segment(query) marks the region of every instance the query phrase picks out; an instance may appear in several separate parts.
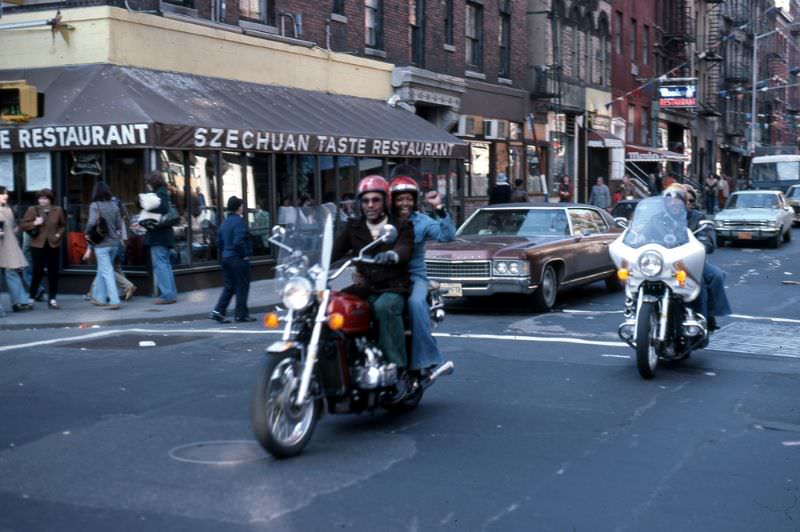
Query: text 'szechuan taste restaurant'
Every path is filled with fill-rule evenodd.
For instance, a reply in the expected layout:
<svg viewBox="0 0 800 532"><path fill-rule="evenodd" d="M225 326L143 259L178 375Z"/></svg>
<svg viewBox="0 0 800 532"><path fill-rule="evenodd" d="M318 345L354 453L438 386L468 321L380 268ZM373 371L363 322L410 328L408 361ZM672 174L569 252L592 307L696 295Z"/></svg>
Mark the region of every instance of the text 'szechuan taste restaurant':
<svg viewBox="0 0 800 532"><path fill-rule="evenodd" d="M287 223L285 207L314 203L330 203L340 206L338 221L345 220L359 178L371 174L389 175L393 166L404 163L417 165L425 177L423 185L440 190L456 217L461 213L464 143L408 111L392 108L382 101L183 74L109 65L87 66L0 71L0 80L24 80L44 95L44 116L19 125L0 125L0 184L10 188L12 205L31 205L35 189L52 187L68 218L68 236L63 258L63 271L89 281L88 266L80 262L92 187L97 179L105 179L133 217L139 210L136 195L144 190L144 175L151 170L163 171L173 200L181 215L181 223L175 227L176 243L175 269L180 290L219 283L216 231L224 216L223 208L229 195L244 197L258 275L270 275L273 251L267 241L272 224ZM123 265L141 285L145 283L147 255L141 235L132 235L127 244ZM82 290L86 283L69 283Z"/></svg>

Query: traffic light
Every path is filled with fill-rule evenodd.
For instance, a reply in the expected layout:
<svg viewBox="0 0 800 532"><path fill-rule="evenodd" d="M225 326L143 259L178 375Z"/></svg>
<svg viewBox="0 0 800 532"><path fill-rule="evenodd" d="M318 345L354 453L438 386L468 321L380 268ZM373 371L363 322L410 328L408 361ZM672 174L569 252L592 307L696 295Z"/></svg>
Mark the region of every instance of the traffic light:
<svg viewBox="0 0 800 532"><path fill-rule="evenodd" d="M0 82L0 120L12 122L25 122L30 120L39 116L38 101L38 97L36 87L28 84L23 80L11 81Z"/></svg>

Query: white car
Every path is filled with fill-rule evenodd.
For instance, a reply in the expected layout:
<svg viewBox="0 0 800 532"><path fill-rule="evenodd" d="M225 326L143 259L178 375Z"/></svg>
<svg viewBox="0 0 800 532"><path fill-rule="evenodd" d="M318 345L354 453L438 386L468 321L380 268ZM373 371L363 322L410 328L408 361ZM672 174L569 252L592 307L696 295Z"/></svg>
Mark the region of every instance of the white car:
<svg viewBox="0 0 800 532"><path fill-rule="evenodd" d="M782 240L788 243L791 239L791 230L794 217L794 210L787 203L782 192L769 190L756 190L752 191L737 191L729 197L724 209L717 214L714 219L718 244L722 247L726 242L737 241L765 240L774 248L778 248Z"/></svg>

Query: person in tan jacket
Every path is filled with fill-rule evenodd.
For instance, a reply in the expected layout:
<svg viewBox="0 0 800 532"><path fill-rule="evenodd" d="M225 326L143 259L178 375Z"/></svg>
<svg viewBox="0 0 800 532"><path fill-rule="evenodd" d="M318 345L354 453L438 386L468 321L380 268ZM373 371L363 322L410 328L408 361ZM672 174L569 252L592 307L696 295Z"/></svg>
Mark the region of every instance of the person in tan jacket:
<svg viewBox="0 0 800 532"><path fill-rule="evenodd" d="M44 274L45 267L47 267L48 275L49 308L54 309L60 308L57 302L59 271L59 254L66 227L66 221L63 209L55 205L53 192L46 188L39 191L36 196L37 205L30 207L23 217L21 228L31 236L30 244L33 266L33 275L29 292L31 299L35 297Z"/></svg>
<svg viewBox="0 0 800 532"><path fill-rule="evenodd" d="M14 213L8 205L8 193L6 187L0 185L0 285L5 280L12 306L14 312L32 309L17 270L25 268L28 264L20 247L17 237L17 228Z"/></svg>

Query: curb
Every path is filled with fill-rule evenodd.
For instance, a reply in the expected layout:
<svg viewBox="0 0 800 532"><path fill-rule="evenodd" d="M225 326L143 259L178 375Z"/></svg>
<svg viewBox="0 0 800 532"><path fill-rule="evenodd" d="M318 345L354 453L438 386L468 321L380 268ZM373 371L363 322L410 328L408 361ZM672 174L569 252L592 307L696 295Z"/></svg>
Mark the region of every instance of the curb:
<svg viewBox="0 0 800 532"><path fill-rule="evenodd" d="M37 324L31 323L9 324L3 324L0 320L0 331L48 329L69 328L78 328L82 325L89 327L95 325L104 326L125 325L155 323L177 323L185 321L195 321L203 319L213 322L208 316L208 311L205 312L158 317L158 316L149 317L114 319L102 320L80 323L73 322L67 323L54 323L50 322ZM279 303L272 303L270 304L255 306L249 309L252 314L261 313L265 313L274 309Z"/></svg>

